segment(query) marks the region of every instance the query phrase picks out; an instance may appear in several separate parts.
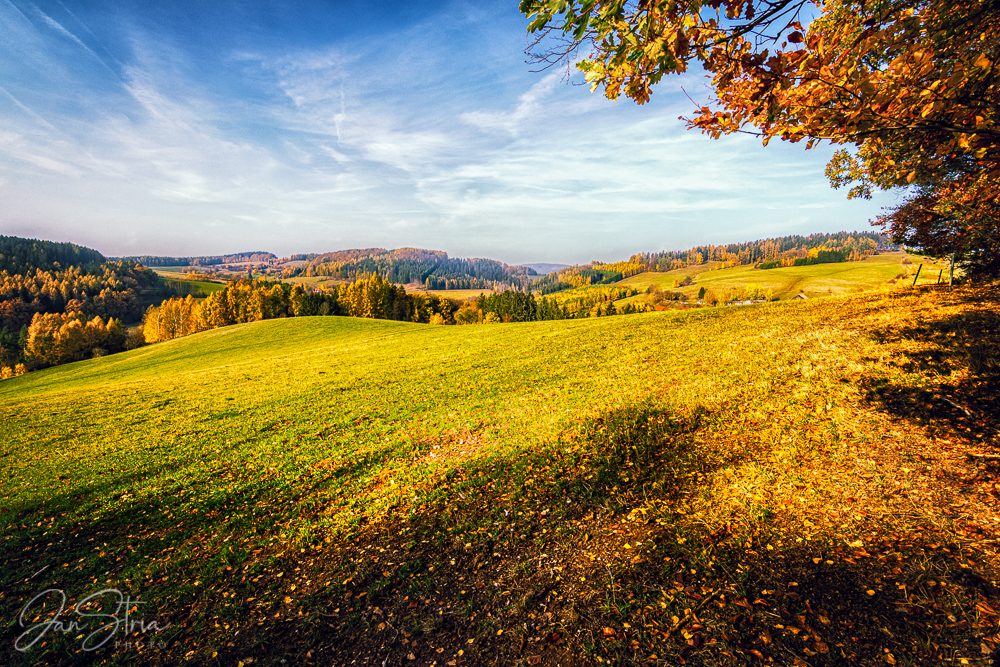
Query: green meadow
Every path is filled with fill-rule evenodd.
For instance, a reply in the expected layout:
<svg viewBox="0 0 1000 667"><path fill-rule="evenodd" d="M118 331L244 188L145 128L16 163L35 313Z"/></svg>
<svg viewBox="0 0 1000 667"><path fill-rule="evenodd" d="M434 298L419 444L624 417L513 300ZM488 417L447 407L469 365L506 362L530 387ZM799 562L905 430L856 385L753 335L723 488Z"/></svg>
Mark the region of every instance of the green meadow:
<svg viewBox="0 0 1000 667"><path fill-rule="evenodd" d="M182 267L156 267L155 271L159 278L160 287L167 287L177 294L184 296L191 294L199 298L203 298L208 295L226 288L224 283L194 280L190 279L188 274L182 271Z"/></svg>
<svg viewBox="0 0 1000 667"><path fill-rule="evenodd" d="M988 475L966 483L985 442L997 433L984 388L997 371L995 292L928 287L752 306L505 325L439 326L335 317L277 319L217 329L116 355L52 368L0 382L0 544L4 664L478 664L743 664L757 654L790 664L794 654L835 662L888 653L902 664L921 663L948 650L978 652L989 620L973 583L995 579L996 550L989 538L998 522ZM145 632L150 641L82 649L87 632L53 632L26 651L9 650L29 625L53 613L52 606L19 616L32 597L48 588L66 591L69 606L100 589L116 589L144 603L134 614L168 627ZM841 277L830 274L791 283L821 292ZM724 285L726 270L698 275Z"/></svg>
<svg viewBox="0 0 1000 667"><path fill-rule="evenodd" d="M160 285L168 288L175 293L185 296L189 294L196 296L198 298L203 298L209 294L219 291L225 288L225 284L205 281L197 281L182 279L166 278L161 274L160 281Z"/></svg>

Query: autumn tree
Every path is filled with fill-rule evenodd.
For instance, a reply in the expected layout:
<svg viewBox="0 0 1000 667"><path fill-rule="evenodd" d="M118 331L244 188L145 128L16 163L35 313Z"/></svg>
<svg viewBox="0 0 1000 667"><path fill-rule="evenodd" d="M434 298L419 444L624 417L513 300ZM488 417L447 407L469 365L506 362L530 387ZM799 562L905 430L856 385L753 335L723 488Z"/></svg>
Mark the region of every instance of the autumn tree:
<svg viewBox="0 0 1000 667"><path fill-rule="evenodd" d="M28 330L28 335L25 348L26 357L36 366L54 365L119 351L123 348L126 337L126 331L119 321L112 318L106 321L97 316L87 321L81 313L49 314L36 313Z"/></svg>
<svg viewBox="0 0 1000 667"><path fill-rule="evenodd" d="M478 310L473 302L465 301L455 314L454 317L456 324L463 325L474 324L478 323L482 315L481 311Z"/></svg>
<svg viewBox="0 0 1000 667"><path fill-rule="evenodd" d="M338 288L337 301L349 316L356 317L384 319L393 319L395 309L397 293L404 290L381 278L377 273L369 278L358 280L353 283L342 285Z"/></svg>
<svg viewBox="0 0 1000 667"><path fill-rule="evenodd" d="M839 151L827 170L834 186L850 186L849 196L869 196L873 188L920 187L904 207L892 211L883 219L897 239L938 238L936 249L959 253L973 264L996 241L1000 200L1000 130L997 126L1000 64L1000 3L977 0L892 0L874 3L849 0L832 0L821 5L803 0L521 0L521 10L532 19L529 30L537 35L536 59L549 63L568 60L582 46L587 52L578 65L592 85L613 99L623 94L641 104L649 99L653 85L669 74L684 73L694 61L710 75L714 94L686 122L716 138L725 133L752 132L767 142L776 137L813 146L820 141L854 146L854 152Z"/></svg>

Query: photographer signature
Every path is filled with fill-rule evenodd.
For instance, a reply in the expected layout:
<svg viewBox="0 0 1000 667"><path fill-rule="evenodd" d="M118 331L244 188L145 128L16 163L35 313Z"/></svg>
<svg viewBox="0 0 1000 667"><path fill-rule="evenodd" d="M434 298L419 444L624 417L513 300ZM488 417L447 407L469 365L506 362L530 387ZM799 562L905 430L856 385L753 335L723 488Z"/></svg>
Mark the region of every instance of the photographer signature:
<svg viewBox="0 0 1000 667"><path fill-rule="evenodd" d="M30 649L50 633L63 633L80 632L85 633L81 646L84 651L93 651L103 646L121 630L126 636L160 631L170 628L170 624L161 627L156 620L148 621L130 616L131 611L146 603L135 600L116 589L104 589L79 600L69 611L77 617L63 620L67 598L62 589L47 589L30 600L21 611L19 618L19 626L28 628L15 640L15 649L22 652ZM28 625L26 619L33 610L45 611L46 603L54 599L58 604L55 613L46 620ZM99 611L106 608L104 602L109 598L114 609L111 613L84 609L92 602Z"/></svg>

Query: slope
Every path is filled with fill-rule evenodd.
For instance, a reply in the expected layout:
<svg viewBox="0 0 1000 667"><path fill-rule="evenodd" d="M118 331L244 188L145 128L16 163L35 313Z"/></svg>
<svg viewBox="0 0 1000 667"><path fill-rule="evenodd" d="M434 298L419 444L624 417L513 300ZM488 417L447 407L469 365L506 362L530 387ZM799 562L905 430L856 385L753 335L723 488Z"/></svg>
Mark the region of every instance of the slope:
<svg viewBox="0 0 1000 667"><path fill-rule="evenodd" d="M996 291L924 289L741 308L490 326L443 327L331 317L274 320L210 331L108 358L66 365L0 383L0 468L5 480L0 507L0 615L14 620L41 590L63 589L72 605L94 591L113 588L145 603L139 616L171 627L138 633L147 643L112 643L85 652L86 633L53 633L23 653L11 651L7 664L61 664L71 660L132 664L214 663L423 664L538 664L647 663L742 664L756 655L786 663L807 655L812 665L857 660L876 654L920 663L994 647L990 614L996 614L995 476L984 442L998 434L990 403L998 372ZM11 647L26 629L14 621L4 630L3 647Z"/></svg>
<svg viewBox="0 0 1000 667"><path fill-rule="evenodd" d="M927 259L899 253L885 253L869 257L863 261L758 270L749 265L713 271L704 265L693 266L664 273L643 273L628 278L615 285L644 288L653 285L666 290L674 290L673 283L690 276L695 284L677 289L694 299L702 286L721 295L730 289L755 285L772 292L775 297L782 299L792 298L801 292L810 298L876 289L886 286L899 275L906 284L911 284L918 265L925 263L918 280L921 285L934 284L943 270L943 280L947 281L947 266L943 263L934 263ZM909 258L910 264L902 264L904 258Z"/></svg>

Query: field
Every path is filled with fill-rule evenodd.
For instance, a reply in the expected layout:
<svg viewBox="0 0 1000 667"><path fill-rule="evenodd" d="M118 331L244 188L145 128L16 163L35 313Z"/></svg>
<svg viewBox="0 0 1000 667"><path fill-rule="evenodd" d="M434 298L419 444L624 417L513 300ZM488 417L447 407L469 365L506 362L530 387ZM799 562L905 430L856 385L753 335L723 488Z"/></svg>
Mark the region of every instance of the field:
<svg viewBox="0 0 1000 667"><path fill-rule="evenodd" d="M177 291L189 293L193 292L207 295L223 289L226 285L220 282L216 282L193 280L189 279L189 274L182 270L186 267L157 267L152 270L159 276L161 283L166 282L172 284Z"/></svg>
<svg viewBox="0 0 1000 667"><path fill-rule="evenodd" d="M568 665L603 664L875 664L987 664L997 644L998 538L995 398L1000 307L996 289L926 287L751 306L519 324L447 327L333 317L272 320L218 329L103 358L74 363L0 382L0 541L0 617L6 619L0 661L15 666L105 661L109 664ZM24 652L10 650L25 629L18 621L24 606L45 589L64 589L71 605L102 589L114 589L144 604L131 610L148 627L90 652L82 650L88 632L53 632ZM51 617L52 605L24 615L28 625Z"/></svg>
<svg viewBox="0 0 1000 667"><path fill-rule="evenodd" d="M225 285L221 283L202 281L197 281L180 278L169 277L170 274L160 274L160 285L170 288L173 292L184 296L191 294L199 298L203 298L208 295L225 288Z"/></svg>
<svg viewBox="0 0 1000 667"><path fill-rule="evenodd" d="M156 267L151 267L153 271L162 276L171 279L184 279L187 274L189 269L193 268L197 269L199 267L179 266L160 266Z"/></svg>
<svg viewBox="0 0 1000 667"><path fill-rule="evenodd" d="M476 299L481 294L493 294L493 289L461 289L439 290L428 290L419 284L410 283L405 286L407 293L420 293L438 296L444 296L454 300L464 301L471 299Z"/></svg>
<svg viewBox="0 0 1000 667"><path fill-rule="evenodd" d="M946 262L933 263L930 259L898 253L885 253L870 257L863 261L760 270L747 266L718 270L706 270L708 265L694 266L663 273L645 273L630 277L615 284L623 286L634 286L642 289L654 285L668 291L680 291L695 300L701 287L713 290L721 296L730 288L752 285L771 290L774 297L788 300L801 292L810 298L870 290L887 287L890 280L903 275L899 282L911 285L918 266L923 263L918 285L935 284L942 270L942 280L947 283L948 267ZM674 289L674 281L683 280L688 275L694 280L694 285ZM906 265L901 262L907 256L912 264Z"/></svg>
<svg viewBox="0 0 1000 667"><path fill-rule="evenodd" d="M348 282L338 277L322 276L294 276L296 277L281 278L280 281L292 284L299 284L306 288L325 287L329 289Z"/></svg>

